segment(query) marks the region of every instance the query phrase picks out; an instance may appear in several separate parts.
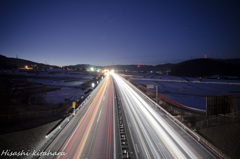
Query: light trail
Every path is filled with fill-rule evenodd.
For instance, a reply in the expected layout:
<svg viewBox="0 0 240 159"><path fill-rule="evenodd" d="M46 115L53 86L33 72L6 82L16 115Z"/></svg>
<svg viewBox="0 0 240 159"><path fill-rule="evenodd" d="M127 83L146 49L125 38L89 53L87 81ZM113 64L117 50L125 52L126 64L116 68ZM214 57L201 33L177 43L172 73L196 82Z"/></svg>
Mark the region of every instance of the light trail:
<svg viewBox="0 0 240 159"><path fill-rule="evenodd" d="M63 159L68 158L94 158L115 159L121 157L120 142L120 138L116 137L120 134L117 131L115 116L115 104L117 103L115 97L116 91L121 100L121 104L123 109L123 114L127 121L126 126L129 128L125 131L129 131L129 144L133 145L134 154L136 159L147 158L182 158L216 158L205 149L192 138L182 129L176 125L167 117L165 113L160 110L156 111L148 98L147 98L137 91L135 87L116 74L110 73L100 84L94 91L86 103L56 138L45 151L58 152L65 152L66 156L44 156L39 158L59 158Z"/></svg>
<svg viewBox="0 0 240 159"><path fill-rule="evenodd" d="M164 113L161 114L156 112L153 108L153 106L149 104L151 102L146 102L146 99L134 90L135 88L129 84L122 78L116 74L111 73L119 91L122 101L123 108L128 122L131 124L131 127L129 126L132 136L133 145L140 145L138 147L139 151L135 152L138 159L139 158L194 158L205 158L207 157L212 158L216 158L211 154L194 140L186 134L183 130L178 127L168 119Z"/></svg>
<svg viewBox="0 0 240 159"><path fill-rule="evenodd" d="M112 78L111 76L106 76L106 77L96 89L95 89L87 103L85 105L81 110L85 108L85 113L81 115L77 112L76 116L72 120L56 138L47 149L46 151L51 151L64 152L67 154L63 156L45 156L40 158L57 158L61 159L70 158L105 158L107 159L116 158L118 152L120 151L116 148L116 144L120 144L119 143L116 138L117 134L115 131L115 120L115 116L113 108L113 102L114 98ZM68 132L72 132L68 135L67 137ZM75 126L74 123L78 123ZM66 138L65 140L61 138Z"/></svg>

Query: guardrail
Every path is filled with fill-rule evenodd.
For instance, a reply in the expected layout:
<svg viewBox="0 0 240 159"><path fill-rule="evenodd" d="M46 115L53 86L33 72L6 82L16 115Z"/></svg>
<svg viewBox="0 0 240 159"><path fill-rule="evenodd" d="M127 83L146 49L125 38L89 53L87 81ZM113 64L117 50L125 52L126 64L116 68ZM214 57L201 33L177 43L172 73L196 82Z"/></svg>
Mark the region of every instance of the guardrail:
<svg viewBox="0 0 240 159"><path fill-rule="evenodd" d="M215 147L211 144L205 139L195 132L190 129L180 121L163 108L158 104L150 98L135 86L131 83L125 79L123 78L127 83L134 88L145 97L150 101L157 107L165 113L169 119L171 119L175 124L181 128L186 132L189 134L197 141L213 154L217 157L220 158L228 158L227 156L223 154Z"/></svg>
<svg viewBox="0 0 240 159"><path fill-rule="evenodd" d="M56 129L54 129L45 136L46 140L47 139L51 137L58 132L60 133L61 131L70 121L77 113L84 104L88 101L91 96L93 92L93 90L84 101L76 108L75 112L71 114L71 115L67 117L60 123L54 128Z"/></svg>
<svg viewBox="0 0 240 159"><path fill-rule="evenodd" d="M172 105L181 109L183 109L196 112L201 113L205 113L205 111L203 110L198 109L189 107L178 103L171 100L158 94L157 96L162 100ZM155 93L148 89L149 88L144 87L141 85L135 82L134 83L131 79L131 83L133 83L144 89L149 92L155 95Z"/></svg>
<svg viewBox="0 0 240 159"><path fill-rule="evenodd" d="M73 114L69 115L71 116L65 118L58 126L45 136L45 138L48 138L54 135L57 131L62 129L62 128L66 126L66 125L70 120L73 116Z"/></svg>

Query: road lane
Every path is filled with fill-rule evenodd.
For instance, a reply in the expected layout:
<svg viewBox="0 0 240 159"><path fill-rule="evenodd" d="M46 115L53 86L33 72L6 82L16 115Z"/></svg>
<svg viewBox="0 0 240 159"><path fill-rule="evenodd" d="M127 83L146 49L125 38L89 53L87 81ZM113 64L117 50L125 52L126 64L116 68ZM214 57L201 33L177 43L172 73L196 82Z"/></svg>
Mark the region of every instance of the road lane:
<svg viewBox="0 0 240 159"><path fill-rule="evenodd" d="M105 158L111 159L112 158L118 158L119 151L119 147L116 143L119 139L116 132L114 101L114 90L111 76L107 76L96 89L93 93L90 100L85 106L85 110L84 114L77 113L75 117L72 120L56 138L51 144L46 151L57 152L64 152L67 154L63 156L45 156L41 158L54 158L54 157L63 159L68 158ZM72 124L76 122L78 124Z"/></svg>
<svg viewBox="0 0 240 159"><path fill-rule="evenodd" d="M115 90L119 95L126 120L126 126L128 129L130 135L131 145L133 145L134 153L136 158L216 158L198 143L182 129L175 124L167 117L165 113L156 108L148 99L136 90L136 88L117 75L113 73L105 78L92 94L91 97L85 105L62 131L50 145L46 151L57 152L64 152L67 154L63 156L44 156L43 158L90 158L112 158L120 158L121 156L119 136L115 122Z"/></svg>
<svg viewBox="0 0 240 159"><path fill-rule="evenodd" d="M171 121L164 113L159 110L154 110L155 106L151 105L144 96L137 92L135 87L128 83L126 81L116 74L112 73L113 78L119 92L124 112L127 122L128 127L134 147L136 158L216 158L204 148L185 132Z"/></svg>

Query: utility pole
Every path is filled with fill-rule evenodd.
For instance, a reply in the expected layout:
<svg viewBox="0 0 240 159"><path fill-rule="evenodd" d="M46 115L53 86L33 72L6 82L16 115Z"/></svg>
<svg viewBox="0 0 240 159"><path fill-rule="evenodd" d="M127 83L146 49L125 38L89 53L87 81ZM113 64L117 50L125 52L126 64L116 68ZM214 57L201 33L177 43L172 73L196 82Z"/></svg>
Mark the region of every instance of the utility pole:
<svg viewBox="0 0 240 159"><path fill-rule="evenodd" d="M158 104L158 85L156 85L156 101Z"/></svg>
<svg viewBox="0 0 240 159"><path fill-rule="evenodd" d="M156 102L158 102L158 85L156 85ZM155 85L147 85L147 88L150 89L154 89Z"/></svg>

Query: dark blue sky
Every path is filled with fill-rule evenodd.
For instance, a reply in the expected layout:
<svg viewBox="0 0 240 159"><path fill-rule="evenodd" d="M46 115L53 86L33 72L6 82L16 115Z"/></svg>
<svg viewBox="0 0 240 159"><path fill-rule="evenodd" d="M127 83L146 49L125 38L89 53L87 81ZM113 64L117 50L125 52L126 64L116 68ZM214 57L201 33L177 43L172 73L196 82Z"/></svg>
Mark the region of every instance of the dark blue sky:
<svg viewBox="0 0 240 159"><path fill-rule="evenodd" d="M17 57L38 62L59 65L82 64L104 65L121 64L149 64L153 65L165 63L165 62L174 63L193 58L203 58L206 53L208 57L217 58L240 58L240 7L237 0L226 1L228 0L168 0L164 1L156 0L114 0L110 1L72 0L0 0L0 54L10 57Z"/></svg>

